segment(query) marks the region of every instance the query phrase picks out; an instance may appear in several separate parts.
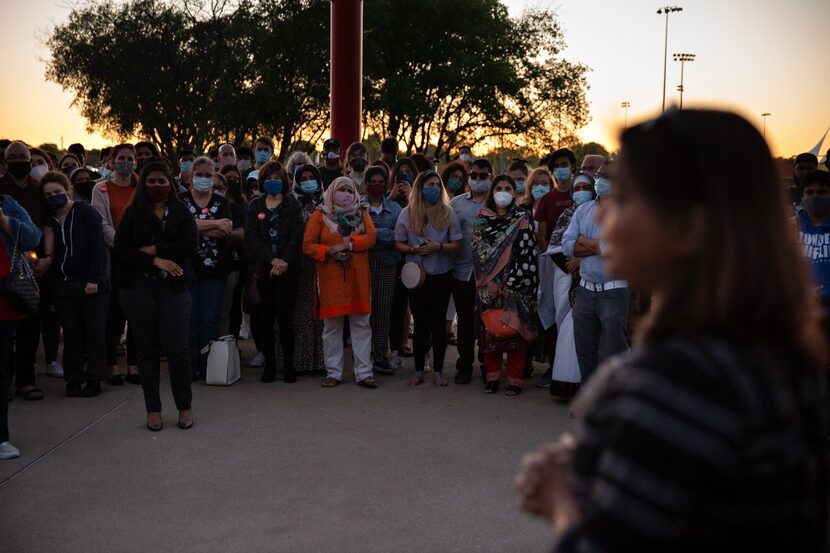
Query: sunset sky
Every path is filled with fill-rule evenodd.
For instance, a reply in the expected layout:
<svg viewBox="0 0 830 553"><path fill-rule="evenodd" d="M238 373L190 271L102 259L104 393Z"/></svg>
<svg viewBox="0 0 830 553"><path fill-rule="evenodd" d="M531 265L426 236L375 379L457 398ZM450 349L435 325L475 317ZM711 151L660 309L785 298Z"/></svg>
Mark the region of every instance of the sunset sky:
<svg viewBox="0 0 830 553"><path fill-rule="evenodd" d="M670 59L673 52L695 53L698 59L686 66L684 107L701 106L735 109L761 128L761 112L770 112L766 134L775 155L789 156L812 148L830 125L830 0L678 0L684 11L670 15L667 104L677 102L681 66ZM663 3L646 0L503 0L513 15L519 15L526 6L557 6L568 46L563 55L593 68L588 76L591 122L580 134L585 141L596 140L610 149L617 147L616 135L623 125L622 100L630 101L629 122L656 115L661 106L664 18L655 12ZM0 137L20 138L32 144L81 142L88 147L99 147L107 143L102 137L86 133L84 119L70 106L72 95L44 78L46 51L40 41L54 24L65 21L72 0L31 0L4 6L4 16L0 21L1 73L4 78L0 93ZM830 148L830 136L822 150Z"/></svg>

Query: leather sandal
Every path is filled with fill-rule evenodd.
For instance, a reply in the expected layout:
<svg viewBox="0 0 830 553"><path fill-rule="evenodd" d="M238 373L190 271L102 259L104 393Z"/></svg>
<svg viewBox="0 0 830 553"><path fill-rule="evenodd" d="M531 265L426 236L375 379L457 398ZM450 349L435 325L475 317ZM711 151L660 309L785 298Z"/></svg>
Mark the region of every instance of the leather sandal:
<svg viewBox="0 0 830 553"><path fill-rule="evenodd" d="M321 387L331 388L335 387L340 384L340 381L332 377L326 377L321 383Z"/></svg>

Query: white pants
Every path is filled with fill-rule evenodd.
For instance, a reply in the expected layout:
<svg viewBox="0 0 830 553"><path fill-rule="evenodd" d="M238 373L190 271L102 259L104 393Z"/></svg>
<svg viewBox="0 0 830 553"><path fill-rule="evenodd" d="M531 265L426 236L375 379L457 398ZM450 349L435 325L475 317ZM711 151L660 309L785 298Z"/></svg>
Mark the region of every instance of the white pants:
<svg viewBox="0 0 830 553"><path fill-rule="evenodd" d="M356 381L360 382L369 377L373 377L371 356L372 338L369 314L353 313L348 315ZM345 317L327 318L323 320L323 346L327 376L342 382L344 354L343 337L344 321Z"/></svg>

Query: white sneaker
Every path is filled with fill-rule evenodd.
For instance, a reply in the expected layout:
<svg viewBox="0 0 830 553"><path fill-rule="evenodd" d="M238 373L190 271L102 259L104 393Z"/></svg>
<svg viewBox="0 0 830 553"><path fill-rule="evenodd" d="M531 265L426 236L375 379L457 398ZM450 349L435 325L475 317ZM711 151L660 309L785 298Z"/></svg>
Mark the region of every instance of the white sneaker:
<svg viewBox="0 0 830 553"><path fill-rule="evenodd" d="M56 361L52 361L46 365L46 373L50 376L60 378L64 378L64 370L62 366Z"/></svg>
<svg viewBox="0 0 830 553"><path fill-rule="evenodd" d="M257 368L262 368L265 364L265 360L263 352L258 352L249 364L250 367Z"/></svg>
<svg viewBox="0 0 830 553"><path fill-rule="evenodd" d="M393 370L397 370L401 368L402 362L399 354L397 350L393 350L389 359L389 365Z"/></svg>
<svg viewBox="0 0 830 553"><path fill-rule="evenodd" d="M20 451L14 446L9 442L8 441L0 443L0 459L8 460L9 459L14 459L20 457Z"/></svg>
<svg viewBox="0 0 830 553"><path fill-rule="evenodd" d="M239 339L246 340L251 338L250 321L250 314L243 314L239 334Z"/></svg>

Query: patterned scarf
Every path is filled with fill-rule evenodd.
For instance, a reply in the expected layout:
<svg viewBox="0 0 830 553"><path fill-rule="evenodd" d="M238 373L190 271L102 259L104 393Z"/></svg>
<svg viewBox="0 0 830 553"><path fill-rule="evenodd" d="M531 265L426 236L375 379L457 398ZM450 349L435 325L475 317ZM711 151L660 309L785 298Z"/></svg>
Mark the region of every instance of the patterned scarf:
<svg viewBox="0 0 830 553"><path fill-rule="evenodd" d="M331 232L343 237L365 234L365 228L363 224L364 207L361 203L354 181L348 177L339 177L329 186L324 195L323 203L319 208L324 215L324 220ZM348 206L342 207L335 204L334 199L335 193L342 189L351 189L353 196L353 202Z"/></svg>

